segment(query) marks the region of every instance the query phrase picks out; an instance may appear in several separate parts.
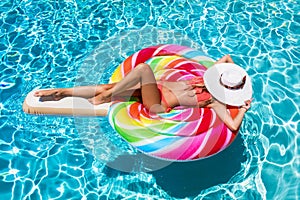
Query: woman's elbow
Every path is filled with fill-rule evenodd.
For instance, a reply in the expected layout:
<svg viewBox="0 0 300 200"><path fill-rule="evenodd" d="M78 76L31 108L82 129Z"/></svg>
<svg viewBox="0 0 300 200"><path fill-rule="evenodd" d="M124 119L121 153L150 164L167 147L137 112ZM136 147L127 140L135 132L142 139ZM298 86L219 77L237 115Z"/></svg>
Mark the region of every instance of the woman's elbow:
<svg viewBox="0 0 300 200"><path fill-rule="evenodd" d="M238 128L236 127L231 127L230 130L234 132L238 131Z"/></svg>
<svg viewBox="0 0 300 200"><path fill-rule="evenodd" d="M236 124L228 122L225 122L226 126L232 131L234 132L239 130L239 126L236 125Z"/></svg>
<svg viewBox="0 0 300 200"><path fill-rule="evenodd" d="M239 130L239 126L232 125L228 125L230 126L227 126L230 130L234 132Z"/></svg>

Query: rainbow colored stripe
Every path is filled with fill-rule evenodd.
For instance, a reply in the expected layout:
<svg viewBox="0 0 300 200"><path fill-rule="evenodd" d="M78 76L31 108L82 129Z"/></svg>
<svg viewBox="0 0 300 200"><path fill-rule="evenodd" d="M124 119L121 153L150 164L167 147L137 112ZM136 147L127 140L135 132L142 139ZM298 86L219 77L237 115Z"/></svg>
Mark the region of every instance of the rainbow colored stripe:
<svg viewBox="0 0 300 200"><path fill-rule="evenodd" d="M212 109L206 108L192 108L180 107L174 108L171 112L154 115L150 115L142 104L134 101L128 102L118 102L112 105L109 112L109 119L112 126L119 134L124 139L139 150L145 153L162 159L186 161L204 158L215 154L221 151L231 144L237 133L229 130ZM141 50L128 57L115 71L111 78L111 82L118 82L137 65L144 62L150 65L154 73L157 80L173 81L188 80L196 76L202 76L207 68L212 66L214 61L202 52L188 47L170 44L149 47ZM237 108L231 108L229 111L233 118L237 113Z"/></svg>

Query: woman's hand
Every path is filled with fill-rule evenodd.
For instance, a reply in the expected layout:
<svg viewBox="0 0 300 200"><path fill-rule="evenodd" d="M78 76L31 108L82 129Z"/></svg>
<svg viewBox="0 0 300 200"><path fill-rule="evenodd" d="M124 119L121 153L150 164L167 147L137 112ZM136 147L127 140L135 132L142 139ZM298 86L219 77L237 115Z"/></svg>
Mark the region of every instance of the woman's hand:
<svg viewBox="0 0 300 200"><path fill-rule="evenodd" d="M218 60L215 64L224 63L234 63L234 62L230 55L226 55L224 56Z"/></svg>
<svg viewBox="0 0 300 200"><path fill-rule="evenodd" d="M250 109L251 105L251 103L253 99L251 99L246 101L245 100L245 105L241 106L240 110L241 109L245 109L245 113L246 112Z"/></svg>

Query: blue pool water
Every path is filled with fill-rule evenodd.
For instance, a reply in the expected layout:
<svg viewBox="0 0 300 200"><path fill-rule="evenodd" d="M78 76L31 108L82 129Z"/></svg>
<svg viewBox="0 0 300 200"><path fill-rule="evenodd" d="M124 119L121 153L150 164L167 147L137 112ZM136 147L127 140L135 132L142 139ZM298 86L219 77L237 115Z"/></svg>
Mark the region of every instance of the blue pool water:
<svg viewBox="0 0 300 200"><path fill-rule="evenodd" d="M1 0L0 5L0 192L1 199L198 199L300 199L300 124L299 106L300 102L300 4L299 0L231 1L227 0L201 1L192 0L164 1L157 0L145 1L116 0L112 1L96 0L79 1L67 0ZM177 43L191 46L202 50L215 59L230 53L236 62L247 70L253 81L254 97L251 110L247 114L242 125L239 136L229 148L212 158L188 163L162 163L150 158L145 158L119 138L109 125L106 118L94 118L35 116L25 114L22 110L22 103L27 93L36 88L57 87L67 87L105 82L118 63L132 53L144 47L159 43Z"/></svg>

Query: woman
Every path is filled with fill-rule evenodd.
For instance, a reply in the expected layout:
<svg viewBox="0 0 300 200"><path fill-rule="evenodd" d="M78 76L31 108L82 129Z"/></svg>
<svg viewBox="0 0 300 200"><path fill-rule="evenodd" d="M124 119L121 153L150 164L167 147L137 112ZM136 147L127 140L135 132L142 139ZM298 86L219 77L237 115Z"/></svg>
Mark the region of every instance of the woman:
<svg viewBox="0 0 300 200"><path fill-rule="evenodd" d="M212 108L224 123L233 131L238 130L246 111L250 108L252 92L251 83L250 79L246 72L235 64L228 54L217 61L214 66L209 69L205 72L204 77L197 77L191 80L175 82L161 81L156 81L153 73L149 65L142 63L136 66L131 72L126 75L123 80L117 83L97 85L95 86L85 86L73 88L53 89L49 90L37 91L34 95L39 97L52 96L55 101L67 96L77 96L87 98L93 104L100 104L105 102L109 102L119 97L130 96L134 96L140 98L143 104L150 112L155 113L167 112L171 109L177 106L190 106L207 107ZM228 112L226 108L226 104L240 107L237 116L233 119Z"/></svg>

